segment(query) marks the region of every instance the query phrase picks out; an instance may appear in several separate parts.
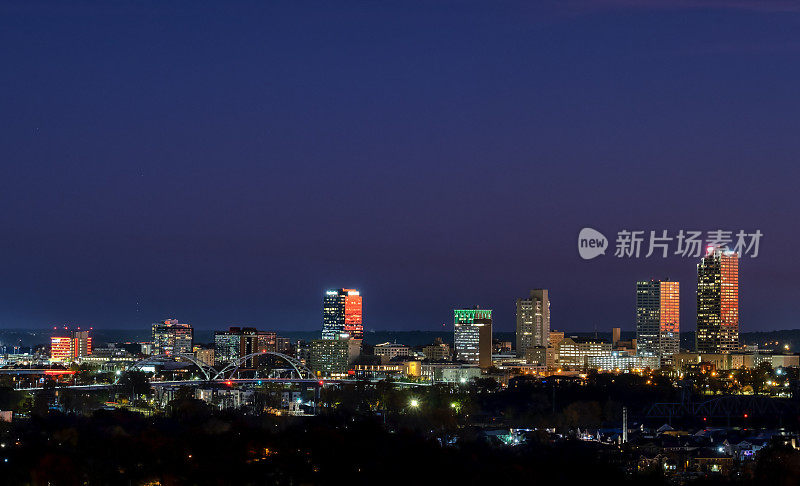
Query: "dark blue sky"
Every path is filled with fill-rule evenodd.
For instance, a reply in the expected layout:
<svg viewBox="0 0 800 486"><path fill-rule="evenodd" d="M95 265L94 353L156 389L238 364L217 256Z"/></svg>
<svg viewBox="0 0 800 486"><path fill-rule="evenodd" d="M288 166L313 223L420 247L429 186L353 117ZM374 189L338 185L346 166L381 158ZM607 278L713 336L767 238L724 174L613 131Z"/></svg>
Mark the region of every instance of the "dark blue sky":
<svg viewBox="0 0 800 486"><path fill-rule="evenodd" d="M695 259L621 260L608 256L585 263L577 255L578 229L590 225L612 237L619 229L761 229L761 257L741 261L741 330L797 328L800 263L796 257L800 139L800 9L795 1L745 0L625 0L506 2L486 1L286 2L72 2L5 1L0 12L0 327L35 327L65 323L132 329L171 315L206 329L244 323L278 330L319 328L322 294L329 287L358 287L364 296L366 329L441 329L452 320L452 307L477 304L495 309L497 330L512 330L514 299L534 287L550 288L554 329L634 328L634 286L637 279L665 276L682 282L682 329L694 330Z"/></svg>

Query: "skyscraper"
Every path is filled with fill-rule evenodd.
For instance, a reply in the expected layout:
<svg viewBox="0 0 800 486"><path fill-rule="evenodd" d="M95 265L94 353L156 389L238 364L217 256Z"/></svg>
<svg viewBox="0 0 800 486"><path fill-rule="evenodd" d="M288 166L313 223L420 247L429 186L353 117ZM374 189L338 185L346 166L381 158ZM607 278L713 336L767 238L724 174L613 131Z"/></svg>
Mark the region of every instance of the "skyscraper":
<svg viewBox="0 0 800 486"><path fill-rule="evenodd" d="M177 319L166 319L166 321L152 324L153 350L154 354L192 354L193 332L192 325L179 323Z"/></svg>
<svg viewBox="0 0 800 486"><path fill-rule="evenodd" d="M663 363L671 361L673 355L679 352L680 341L679 308L679 282L652 280L637 282L636 291L636 346L638 355L659 357Z"/></svg>
<svg viewBox="0 0 800 486"><path fill-rule="evenodd" d="M454 310L454 331L455 359L461 361L472 364L477 364L482 368L487 368L491 366L492 340L492 310L475 308L471 309Z"/></svg>
<svg viewBox="0 0 800 486"><path fill-rule="evenodd" d="M343 333L349 334L352 339L363 339L363 331L362 298L358 290L341 288L336 290L326 290L323 302L323 318L322 339L337 339Z"/></svg>
<svg viewBox="0 0 800 486"><path fill-rule="evenodd" d="M709 247L706 255L697 266L698 277L697 300L697 324L696 343L697 351L703 353L729 353L739 349L739 313L738 290L738 265L739 257L737 253L722 249Z"/></svg>
<svg viewBox="0 0 800 486"><path fill-rule="evenodd" d="M516 351L518 356L525 356L526 351L532 347L548 347L550 327L550 305L548 291L544 289L530 290L529 298L516 300Z"/></svg>

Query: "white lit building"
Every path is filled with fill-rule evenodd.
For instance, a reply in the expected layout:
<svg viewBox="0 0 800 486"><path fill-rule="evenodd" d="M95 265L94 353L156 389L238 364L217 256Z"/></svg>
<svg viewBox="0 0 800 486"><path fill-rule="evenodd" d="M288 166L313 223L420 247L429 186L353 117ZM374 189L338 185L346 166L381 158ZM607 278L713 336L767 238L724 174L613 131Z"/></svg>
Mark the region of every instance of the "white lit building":
<svg viewBox="0 0 800 486"><path fill-rule="evenodd" d="M564 339L557 345L557 366L561 368L568 368L574 371L587 368L587 358L593 356L604 357L610 357L612 352L612 344L603 340L586 338L570 337Z"/></svg>
<svg viewBox="0 0 800 486"><path fill-rule="evenodd" d="M385 342L374 346L374 355L382 357L382 361L388 361L398 356L403 356L405 357L410 355L410 351L409 347L401 344Z"/></svg>
<svg viewBox="0 0 800 486"><path fill-rule="evenodd" d="M613 351L607 355L601 355L589 356L586 358L587 362L587 368L602 371L631 370L648 368L657 370L660 366L660 360L658 356L651 356L631 355L624 352Z"/></svg>

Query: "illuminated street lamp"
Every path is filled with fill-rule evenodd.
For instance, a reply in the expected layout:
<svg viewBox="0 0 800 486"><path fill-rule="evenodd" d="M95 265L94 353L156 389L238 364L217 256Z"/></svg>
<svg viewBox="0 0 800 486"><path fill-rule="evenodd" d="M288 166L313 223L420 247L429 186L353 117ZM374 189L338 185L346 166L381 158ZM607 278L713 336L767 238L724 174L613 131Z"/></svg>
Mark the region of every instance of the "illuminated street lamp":
<svg viewBox="0 0 800 486"><path fill-rule="evenodd" d="M410 402L410 406L413 408L417 408L419 405L419 401L416 399L412 399Z"/></svg>

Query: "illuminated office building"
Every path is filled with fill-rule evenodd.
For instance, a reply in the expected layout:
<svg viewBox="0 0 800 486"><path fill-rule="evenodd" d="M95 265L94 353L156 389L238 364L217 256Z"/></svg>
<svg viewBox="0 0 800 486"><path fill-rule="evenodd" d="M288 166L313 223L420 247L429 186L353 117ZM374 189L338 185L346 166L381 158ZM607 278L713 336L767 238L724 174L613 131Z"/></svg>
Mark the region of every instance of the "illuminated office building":
<svg viewBox="0 0 800 486"><path fill-rule="evenodd" d="M529 348L548 347L550 328L550 306L548 293L546 289L530 290L529 298L517 299L516 304L516 350L517 356L524 356Z"/></svg>
<svg viewBox="0 0 800 486"><path fill-rule="evenodd" d="M179 323L177 319L168 319L162 322L152 324L153 353L157 355L160 354L192 354L193 334L193 329L191 325Z"/></svg>
<svg viewBox="0 0 800 486"><path fill-rule="evenodd" d="M88 330L74 330L64 333L66 336L55 336L51 337L51 360L56 361L69 361L75 358L92 355L92 339Z"/></svg>
<svg viewBox="0 0 800 486"><path fill-rule="evenodd" d="M636 349L637 355L648 357L657 357L666 363L670 362L673 355L679 352L680 339L679 312L679 282L652 280L637 282L636 291Z"/></svg>
<svg viewBox="0 0 800 486"><path fill-rule="evenodd" d="M53 361L66 361L72 359L71 344L71 337L58 336L60 337L51 337L51 348L50 359Z"/></svg>
<svg viewBox="0 0 800 486"><path fill-rule="evenodd" d="M698 281L697 294L697 321L696 344L697 351L701 353L729 353L739 350L739 311L738 288L738 270L739 256L735 252L709 247L706 255L697 266Z"/></svg>
<svg viewBox="0 0 800 486"><path fill-rule="evenodd" d="M277 337L275 332L265 331L259 331L254 328L230 327L228 331L215 331L214 361L217 366L227 364L248 357L241 365L241 369L255 369L263 357L250 355L266 351L273 352L277 351Z"/></svg>
<svg viewBox="0 0 800 486"><path fill-rule="evenodd" d="M557 366L574 371L587 369L588 364L588 357L608 357L612 355L612 344L603 340L590 338L566 337L558 343L556 350Z"/></svg>
<svg viewBox="0 0 800 486"><path fill-rule="evenodd" d="M483 368L491 367L492 341L492 311L484 309L474 308L476 309L454 309L454 331L455 359L469 364L476 364Z"/></svg>
<svg viewBox="0 0 800 486"><path fill-rule="evenodd" d="M340 335L345 333L355 339L363 339L363 328L362 297L357 289L341 289L326 291L323 302L323 319L322 338L336 340Z"/></svg>
<svg viewBox="0 0 800 486"><path fill-rule="evenodd" d="M319 376L327 377L334 376L342 376L347 375L350 350L350 340L345 333L334 339L326 339L312 340L310 344L309 368Z"/></svg>

